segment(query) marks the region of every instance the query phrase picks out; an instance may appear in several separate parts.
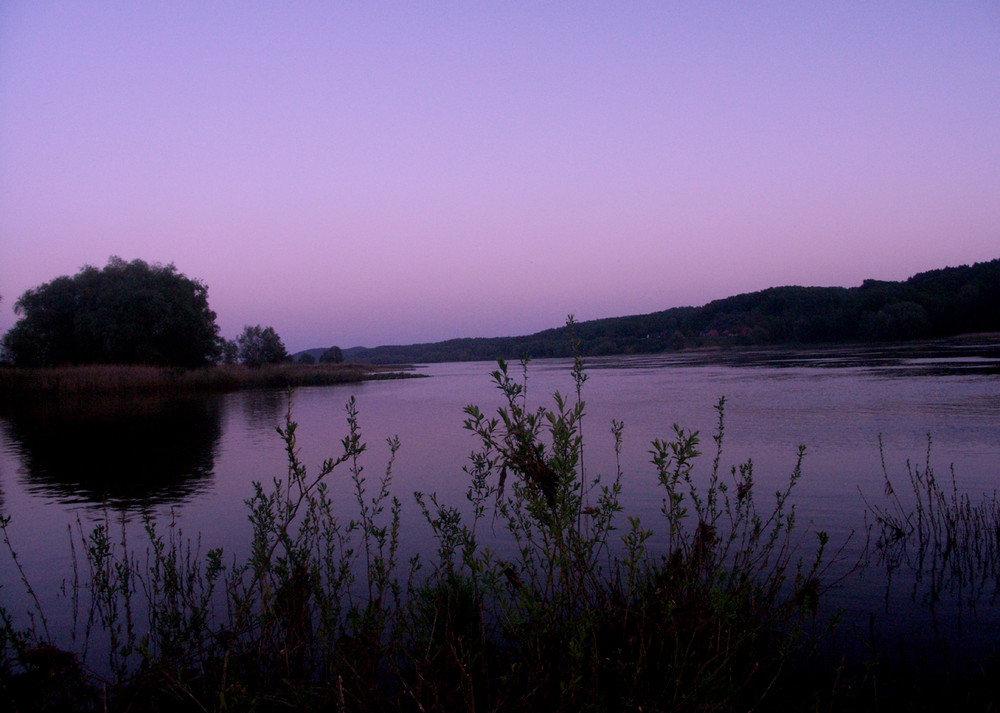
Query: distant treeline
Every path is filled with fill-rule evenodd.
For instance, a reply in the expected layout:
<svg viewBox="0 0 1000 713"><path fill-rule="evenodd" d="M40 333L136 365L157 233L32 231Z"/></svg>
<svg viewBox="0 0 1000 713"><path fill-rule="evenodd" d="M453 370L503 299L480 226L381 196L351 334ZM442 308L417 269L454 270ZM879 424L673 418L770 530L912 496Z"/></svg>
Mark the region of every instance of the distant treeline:
<svg viewBox="0 0 1000 713"><path fill-rule="evenodd" d="M859 287L776 287L717 300L700 307L679 307L649 314L602 319L577 323L574 328L584 356L661 352L703 346L830 343L835 342L881 342L943 337L966 333L1000 331L1000 259L968 266L952 267L920 273L902 282L867 280ZM519 337L466 338L434 343L344 349L345 360L376 364L482 360L528 357L568 357L571 349L565 326Z"/></svg>

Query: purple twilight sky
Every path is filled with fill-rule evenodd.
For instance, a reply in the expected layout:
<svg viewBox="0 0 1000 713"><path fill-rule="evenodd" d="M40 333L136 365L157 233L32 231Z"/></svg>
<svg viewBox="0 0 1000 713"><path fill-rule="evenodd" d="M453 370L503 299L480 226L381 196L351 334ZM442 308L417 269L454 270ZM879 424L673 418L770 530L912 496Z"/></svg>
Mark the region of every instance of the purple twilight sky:
<svg viewBox="0 0 1000 713"><path fill-rule="evenodd" d="M412 2L398 3L194 1L135 2L4 0L0 13L0 334L14 324L13 304L23 290L114 256L166 263L206 283L224 336L234 337L246 323L274 325L290 351L333 344L343 347L528 333L561 324L570 311L580 320L653 311L777 285L859 285L864 278L903 279L917 271L1000 258L1000 2L985 2Z"/></svg>

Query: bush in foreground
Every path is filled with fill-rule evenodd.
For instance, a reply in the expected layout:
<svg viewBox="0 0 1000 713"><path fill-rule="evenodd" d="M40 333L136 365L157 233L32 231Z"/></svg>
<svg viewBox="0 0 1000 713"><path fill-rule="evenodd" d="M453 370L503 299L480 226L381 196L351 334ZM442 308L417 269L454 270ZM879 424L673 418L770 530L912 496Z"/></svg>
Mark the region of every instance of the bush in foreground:
<svg viewBox="0 0 1000 713"><path fill-rule="evenodd" d="M808 650L807 630L823 586L825 534L801 556L790 494L800 476L802 451L786 488L766 507L756 497L752 464L721 471L724 402L720 402L713 465L700 482L694 471L700 455L698 434L675 426L670 440L652 442L651 457L664 497L659 527L628 516L622 531L621 473L591 477L583 467L584 371L576 361L571 398L555 393L552 408L528 409L525 388L502 362L492 376L506 403L493 418L469 405L465 424L478 443L469 460L466 504L441 503L434 494L414 494L437 543L434 555L399 561L401 503L392 493L393 462L400 443L390 438L390 462L375 480L366 477L355 400L347 402L347 432L338 455L310 473L299 458L292 409L279 431L287 453L287 475L255 485L247 506L253 533L247 558L235 561L220 550L203 551L176 528L147 520L145 552L127 547L110 519L81 536L79 545L90 580L73 592L86 614L82 649L104 651L107 659L94 663L54 645L38 610L31 631L18 630L7 613L0 624L0 696L20 710L59 708L129 710L447 710L484 711L559 710L747 710L759 708L784 690L794 658ZM339 518L326 481L344 470L354 486L355 513L347 521ZM483 529L495 524L505 529L510 546L499 552L480 543ZM620 448L622 425L612 427Z"/></svg>

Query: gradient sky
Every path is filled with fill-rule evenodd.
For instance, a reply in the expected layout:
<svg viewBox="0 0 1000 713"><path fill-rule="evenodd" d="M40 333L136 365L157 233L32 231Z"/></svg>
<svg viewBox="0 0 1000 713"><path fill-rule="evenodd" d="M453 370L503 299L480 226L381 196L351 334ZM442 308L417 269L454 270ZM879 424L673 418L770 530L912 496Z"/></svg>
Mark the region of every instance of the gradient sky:
<svg viewBox="0 0 1000 713"><path fill-rule="evenodd" d="M580 320L654 311L778 285L859 285L864 278L903 279L918 271L1000 258L1000 2L404 2L59 2L3 0L0 14L0 333L14 324L13 304L23 290L115 256L166 263L205 283L224 336L234 337L245 324L273 324L291 351L333 344L347 347L527 333L561 324L570 311Z"/></svg>

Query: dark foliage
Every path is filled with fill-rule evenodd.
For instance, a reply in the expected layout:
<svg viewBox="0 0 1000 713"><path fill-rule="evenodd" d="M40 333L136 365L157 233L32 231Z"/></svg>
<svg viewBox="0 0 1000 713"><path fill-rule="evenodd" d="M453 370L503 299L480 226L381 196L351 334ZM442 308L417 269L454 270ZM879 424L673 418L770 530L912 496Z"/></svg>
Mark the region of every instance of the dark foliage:
<svg viewBox="0 0 1000 713"><path fill-rule="evenodd" d="M226 365L232 365L238 363L238 354L239 356L238 346L235 340L220 339L220 363Z"/></svg>
<svg viewBox="0 0 1000 713"><path fill-rule="evenodd" d="M322 353L319 358L319 363L342 363L344 359L342 350L336 346L332 346Z"/></svg>
<svg viewBox="0 0 1000 713"><path fill-rule="evenodd" d="M282 341L273 327L252 326L247 325L237 339L238 357L240 362L246 366L257 367L267 364L278 364L288 359L288 354Z"/></svg>
<svg viewBox="0 0 1000 713"><path fill-rule="evenodd" d="M138 364L184 366L201 366L217 360L220 350L215 314L208 306L208 291L205 285L178 272L174 265L148 264L140 259L128 262L113 256L102 270L86 265L74 277L63 276L25 292L15 304L15 312L22 317L2 339L5 357L19 366L48 366L90 364Z"/></svg>
<svg viewBox="0 0 1000 713"><path fill-rule="evenodd" d="M966 333L1000 331L1000 259L968 266L952 267L921 273L901 282L866 280L860 287L776 287L717 300L700 307L678 307L655 313L587 321L575 325L581 353L586 356L665 352L691 347L708 346L893 341L945 337ZM483 360L570 356L564 327L517 337L458 339L438 343L347 349L347 359L375 364Z"/></svg>

